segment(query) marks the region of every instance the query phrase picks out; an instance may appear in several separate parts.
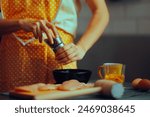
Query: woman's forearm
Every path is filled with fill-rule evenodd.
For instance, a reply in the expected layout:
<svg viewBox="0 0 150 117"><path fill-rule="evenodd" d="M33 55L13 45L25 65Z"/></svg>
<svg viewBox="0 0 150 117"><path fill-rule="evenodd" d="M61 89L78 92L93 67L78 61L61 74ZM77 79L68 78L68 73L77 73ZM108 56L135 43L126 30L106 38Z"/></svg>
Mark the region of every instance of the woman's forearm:
<svg viewBox="0 0 150 117"><path fill-rule="evenodd" d="M109 14L107 9L105 5L103 5L99 10L98 8L93 10L93 14L91 19L85 32L80 39L77 44L77 45L81 47L86 51L88 51L94 44L99 38L101 36L109 21Z"/></svg>
<svg viewBox="0 0 150 117"><path fill-rule="evenodd" d="M20 30L20 28L19 21L17 20L10 20L0 19L0 34L1 36L5 34L7 34Z"/></svg>

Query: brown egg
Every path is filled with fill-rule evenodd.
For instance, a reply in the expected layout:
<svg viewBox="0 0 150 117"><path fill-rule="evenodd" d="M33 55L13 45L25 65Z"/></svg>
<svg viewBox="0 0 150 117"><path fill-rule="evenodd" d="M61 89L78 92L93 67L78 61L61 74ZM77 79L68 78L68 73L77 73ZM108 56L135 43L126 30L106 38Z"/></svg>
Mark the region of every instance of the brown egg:
<svg viewBox="0 0 150 117"><path fill-rule="evenodd" d="M139 82L143 79L139 78L135 78L132 82L131 84L134 89L138 89L138 86Z"/></svg>
<svg viewBox="0 0 150 117"><path fill-rule="evenodd" d="M137 88L138 86L138 90L139 89L142 91L146 91L150 90L150 80L146 79L142 79L138 84Z"/></svg>

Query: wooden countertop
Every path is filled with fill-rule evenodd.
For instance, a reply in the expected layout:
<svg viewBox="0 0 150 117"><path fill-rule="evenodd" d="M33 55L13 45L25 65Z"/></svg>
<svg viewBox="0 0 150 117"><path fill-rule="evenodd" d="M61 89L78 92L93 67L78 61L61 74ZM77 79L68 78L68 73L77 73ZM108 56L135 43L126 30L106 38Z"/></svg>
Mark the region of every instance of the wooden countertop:
<svg viewBox="0 0 150 117"><path fill-rule="evenodd" d="M132 89L129 85L128 82L125 86L125 92L123 96L118 100L150 100L150 91L146 92L137 91ZM106 97L103 96L97 93L93 94L87 95L84 96L80 96L71 98L67 98L70 100L112 100L112 98ZM2 94L1 92L0 96L0 100L20 100L16 98L9 97L9 94L8 93L4 93Z"/></svg>

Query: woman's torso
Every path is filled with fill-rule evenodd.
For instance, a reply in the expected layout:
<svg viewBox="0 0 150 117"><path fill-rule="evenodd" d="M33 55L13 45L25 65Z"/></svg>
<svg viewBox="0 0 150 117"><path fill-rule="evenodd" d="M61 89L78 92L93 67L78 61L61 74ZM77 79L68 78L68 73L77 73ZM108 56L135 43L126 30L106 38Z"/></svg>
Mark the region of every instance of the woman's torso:
<svg viewBox="0 0 150 117"><path fill-rule="evenodd" d="M11 89L16 86L31 84L39 82L54 82L52 74L53 69L59 69L76 68L76 64L75 62L67 65L62 65L58 63L55 59L55 56L52 50L44 43L39 43L37 39L35 41L24 46L17 40L10 35L5 35L7 36L3 36L3 38L0 44L0 56L4 56L0 58L0 91L5 91ZM2 0L2 9L3 15L5 19L19 19L24 18L36 20L47 19L45 20L51 21L55 19L58 11L59 10L60 0ZM59 28L58 30L65 44L67 44L73 42L73 37L71 32ZM66 18L62 18L62 21L59 21L63 24L62 26L65 24L65 26L70 25L70 20L67 20L67 15ZM25 36L25 40L26 39L26 35L30 37L31 36L33 36L24 32L17 32L18 36L23 37ZM61 7L62 11L63 9L63 4ZM66 21L69 23L64 23L62 23ZM71 19L71 24L73 24L72 20ZM65 1L70 1L68 0L62 0ZM61 18L62 15L58 16ZM76 26L74 25L74 30ZM65 12L64 10L62 13ZM53 9L52 7L53 4Z"/></svg>

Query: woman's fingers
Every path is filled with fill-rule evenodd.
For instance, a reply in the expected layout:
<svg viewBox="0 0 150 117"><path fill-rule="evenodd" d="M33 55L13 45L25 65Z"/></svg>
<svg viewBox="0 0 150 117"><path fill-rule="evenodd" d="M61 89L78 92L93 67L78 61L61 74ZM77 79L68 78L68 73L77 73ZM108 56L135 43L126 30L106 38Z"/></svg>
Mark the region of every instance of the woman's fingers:
<svg viewBox="0 0 150 117"><path fill-rule="evenodd" d="M28 32L32 32L35 38L39 39L39 42L42 43L42 33L45 33L50 43L53 44L54 42L53 40L58 34L56 27L51 23L50 23L46 20L42 20L35 22L36 21L32 22L34 21L23 20L23 22L21 19L20 23L20 27L21 25L22 29Z"/></svg>
<svg viewBox="0 0 150 117"><path fill-rule="evenodd" d="M68 44L63 47L58 49L56 53L56 57L62 56L62 55L66 53L69 54L72 50L70 49L73 48L74 45L71 43L72 44ZM68 51L69 53L67 53Z"/></svg>
<svg viewBox="0 0 150 117"><path fill-rule="evenodd" d="M52 30L50 29L49 29L54 40L55 36Z"/></svg>
<svg viewBox="0 0 150 117"><path fill-rule="evenodd" d="M38 39L38 35L37 34L36 29L32 31L33 34L36 39Z"/></svg>
<svg viewBox="0 0 150 117"><path fill-rule="evenodd" d="M57 29L53 23L47 22L46 24L48 28L52 29L53 33L55 36L54 38L59 37L59 35Z"/></svg>
<svg viewBox="0 0 150 117"><path fill-rule="evenodd" d="M74 53L70 54L70 55L63 58L57 61L62 64L67 64L77 60L77 53Z"/></svg>
<svg viewBox="0 0 150 117"><path fill-rule="evenodd" d="M66 64L77 60L78 50L77 52L76 44L75 46L72 42L71 44L66 45L62 48L59 49L56 54L56 59L59 63Z"/></svg>
<svg viewBox="0 0 150 117"><path fill-rule="evenodd" d="M78 56L76 55L74 56L70 59L65 58L59 61L58 62L58 63L62 64L66 65L64 64L68 64L75 61L79 60Z"/></svg>
<svg viewBox="0 0 150 117"><path fill-rule="evenodd" d="M47 27L45 22L47 21L42 21L44 20L40 21L39 20L41 28L44 33L45 31L46 36L47 34L48 39L52 45L54 42L53 40L54 36L53 32Z"/></svg>
<svg viewBox="0 0 150 117"><path fill-rule="evenodd" d="M72 54L73 56L76 52L75 48L67 48L69 49L65 50L59 54L56 55L56 60L58 60L58 61L66 57L70 59L72 58Z"/></svg>
<svg viewBox="0 0 150 117"><path fill-rule="evenodd" d="M38 38L37 27L37 25L35 23L32 27L32 31L35 38Z"/></svg>
<svg viewBox="0 0 150 117"><path fill-rule="evenodd" d="M40 27L40 23L38 22L36 23L37 27L36 29L38 29L36 31L38 35L39 42L42 43L43 39L42 38L42 32Z"/></svg>
<svg viewBox="0 0 150 117"><path fill-rule="evenodd" d="M80 60L84 57L85 53L85 51L80 47L72 43L72 44L65 45L62 49L61 47L56 54L56 59L59 63L63 64L67 64L74 61Z"/></svg>
<svg viewBox="0 0 150 117"><path fill-rule="evenodd" d="M50 43L52 44L54 43L53 39L59 36L57 29L54 25L54 24L51 23L46 20L42 20L35 22L37 21L22 20L20 20L19 23L20 27L25 31L28 32L32 32L35 38L39 39L39 42L42 42L42 33L45 33Z"/></svg>

